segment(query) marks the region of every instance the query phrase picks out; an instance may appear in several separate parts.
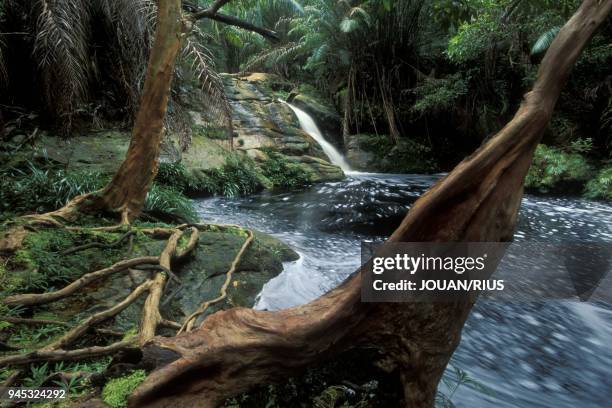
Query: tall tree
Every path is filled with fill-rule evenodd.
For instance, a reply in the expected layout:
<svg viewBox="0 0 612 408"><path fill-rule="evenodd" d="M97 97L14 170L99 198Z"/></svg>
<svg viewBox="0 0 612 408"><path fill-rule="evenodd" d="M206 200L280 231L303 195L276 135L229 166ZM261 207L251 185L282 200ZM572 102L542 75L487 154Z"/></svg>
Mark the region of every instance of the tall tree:
<svg viewBox="0 0 612 408"><path fill-rule="evenodd" d="M127 223L139 215L144 205L148 191L157 173L160 149L164 128L164 119L166 114L176 59L181 47L182 38L188 34L192 25L199 19L208 18L256 32L274 41L276 35L273 31L262 28L228 15L219 13L219 9L232 0L216 0L207 9L201 10L192 6L189 10L196 11L187 18L183 18L181 11L184 6L180 0L160 0L158 5L157 22L153 46L150 53L142 95L126 157L108 185L89 200L76 199L75 203L98 209L103 209L121 213L122 223ZM61 211L57 215L67 214Z"/></svg>
<svg viewBox="0 0 612 408"><path fill-rule="evenodd" d="M218 405L226 398L247 390L254 385L279 379L348 348L362 346L373 346L385 352L401 374L406 406L426 407L433 406L437 385L448 362L459 342L462 328L474 302L381 304L360 302L362 271L358 271L339 287L309 304L277 312L234 309L213 314L196 330L172 338L156 337L144 346L144 358L159 366L131 396L130 406L165 406L176 405L210 407ZM612 0L584 0L581 6L560 31L541 63L536 82L514 117L498 134L433 187L416 202L389 241L508 241L512 238L523 189L523 182L535 150L549 121L557 100L573 66L596 29L601 25L612 9Z"/></svg>
<svg viewBox="0 0 612 408"><path fill-rule="evenodd" d="M181 18L181 0L160 0L158 7L157 23L154 41L150 54L142 96L132 133L131 141L125 159L111 181L96 199L98 205L122 213L122 220L126 222L138 215L143 207L150 186L156 175L167 107L176 59L181 46L181 37L187 30L186 21Z"/></svg>

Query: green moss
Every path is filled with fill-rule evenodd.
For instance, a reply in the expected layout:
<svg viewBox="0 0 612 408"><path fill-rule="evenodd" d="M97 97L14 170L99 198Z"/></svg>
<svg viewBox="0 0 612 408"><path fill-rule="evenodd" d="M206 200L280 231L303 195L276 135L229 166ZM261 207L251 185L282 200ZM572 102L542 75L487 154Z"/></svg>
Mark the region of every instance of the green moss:
<svg viewBox="0 0 612 408"><path fill-rule="evenodd" d="M146 377L146 374L144 370L137 370L126 376L110 380L105 386L102 392L102 399L113 408L122 408L127 406L127 398Z"/></svg>
<svg viewBox="0 0 612 408"><path fill-rule="evenodd" d="M94 248L82 250L69 255L63 255L62 251L77 245L89 242L100 242L106 244L112 243L117 237L113 234L97 231L82 231L76 232L63 229L33 231L29 232L24 239L23 245L10 259L6 266L11 270L11 278L4 278L11 284L7 287L3 286L0 294L4 295L17 290L23 292L44 290L73 280L82 274L83 270L91 271L107 265L109 261L114 262L120 259L122 251L118 248Z"/></svg>
<svg viewBox="0 0 612 408"><path fill-rule="evenodd" d="M205 137L210 139L221 140L228 140L228 133L225 128L221 128L209 126L204 126L195 124L192 128L194 135Z"/></svg>
<svg viewBox="0 0 612 408"><path fill-rule="evenodd" d="M283 155L270 150L266 150L269 160L265 161L261 166L262 174L272 183L273 187L282 189L291 190L302 187L311 183L311 175L303 169L299 164L289 162Z"/></svg>

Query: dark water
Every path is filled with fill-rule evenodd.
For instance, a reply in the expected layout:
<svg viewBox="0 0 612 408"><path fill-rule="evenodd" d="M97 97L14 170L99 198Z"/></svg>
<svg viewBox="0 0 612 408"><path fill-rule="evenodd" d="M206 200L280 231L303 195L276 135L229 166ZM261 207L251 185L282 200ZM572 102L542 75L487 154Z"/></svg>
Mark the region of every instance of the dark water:
<svg viewBox="0 0 612 408"><path fill-rule="evenodd" d="M469 376L487 388L486 392L469 385L461 385L454 393L443 384L440 389L457 407L612 407L612 306L602 303L583 303L567 300L511 304L482 300L476 306L464 329L461 343L452 360L453 365L466 371ZM358 267L360 260L360 242L364 240L382 240L397 226L411 204L436 180L437 176L407 175L352 174L343 182L320 184L299 193L276 194L270 193L242 199L215 198L197 201L202 220L245 225L270 233L291 245L302 256L299 261L285 265L284 272L264 287L256 307L263 309L280 309L307 302L335 286ZM515 237L515 241L578 242L612 242L612 206L576 198L553 198L528 196L524 198ZM450 367L446 376L450 381L455 378Z"/></svg>

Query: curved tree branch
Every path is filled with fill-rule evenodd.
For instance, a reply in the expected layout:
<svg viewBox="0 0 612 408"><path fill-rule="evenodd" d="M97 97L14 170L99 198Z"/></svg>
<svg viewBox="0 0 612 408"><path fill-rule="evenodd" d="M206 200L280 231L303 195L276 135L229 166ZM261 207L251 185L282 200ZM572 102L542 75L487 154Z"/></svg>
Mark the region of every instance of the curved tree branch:
<svg viewBox="0 0 612 408"><path fill-rule="evenodd" d="M262 27L257 26L249 22L245 21L233 16L221 13L219 11L222 7L232 0L216 0L211 6L205 9L200 8L189 2L183 0L183 9L192 12L190 18L194 21L207 18L213 20L226 24L239 27L259 34L264 37L272 41L279 41L279 36L275 31Z"/></svg>

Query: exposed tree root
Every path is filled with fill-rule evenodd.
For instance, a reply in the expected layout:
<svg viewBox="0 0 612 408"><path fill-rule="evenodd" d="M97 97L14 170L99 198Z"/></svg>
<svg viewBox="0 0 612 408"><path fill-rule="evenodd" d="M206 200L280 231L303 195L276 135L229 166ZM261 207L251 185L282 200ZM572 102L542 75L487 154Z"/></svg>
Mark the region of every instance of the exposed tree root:
<svg viewBox="0 0 612 408"><path fill-rule="evenodd" d="M73 350L40 350L34 351L24 354L11 356L0 358L0 367L22 365L39 362L74 361L114 354L120 351L139 348L133 339L120 341L106 346L95 346Z"/></svg>
<svg viewBox="0 0 612 408"><path fill-rule="evenodd" d="M92 242L66 249L61 252L62 255L68 255L84 250L93 248L97 248L110 249L119 247L125 240L131 237L135 233L129 228L128 231L112 243L108 244L103 243L99 242Z"/></svg>
<svg viewBox="0 0 612 408"><path fill-rule="evenodd" d="M165 284L167 277L167 273L163 271L156 274L152 281L152 285L144 306L143 311L140 328L139 339L142 344L154 336L158 325L163 320L159 311L159 307ZM159 262L160 266L171 271L171 261L176 254L178 242L184 232L177 229L173 233L168 240L167 244L159 258Z"/></svg>
<svg viewBox="0 0 612 408"><path fill-rule="evenodd" d="M136 300L144 292L149 291L153 284L153 280L147 280L130 293L125 299L110 308L90 316L83 322L69 331L60 338L42 349L43 350L48 350L61 349L70 344L83 335L88 330L95 325L116 315L122 311Z"/></svg>
<svg viewBox="0 0 612 408"><path fill-rule="evenodd" d="M92 282L97 280L138 265L147 264L156 264L160 258L153 256L146 256L118 262L111 266L97 271L86 274L63 288L53 292L49 292L38 294L21 294L9 296L0 300L3 303L9 305L25 305L30 306L43 304L53 302L71 295Z"/></svg>
<svg viewBox="0 0 612 408"><path fill-rule="evenodd" d="M245 241L231 264L229 269L226 274L226 278L220 290L220 295L216 298L202 303L198 309L187 318L179 330L178 334L185 331L191 331L198 317L204 313L210 306L219 302L225 299L227 295L227 289L231 281L233 274L243 255L253 240L253 232L250 230L246 230L248 235Z"/></svg>
<svg viewBox="0 0 612 408"><path fill-rule="evenodd" d="M167 243L160 256L147 256L119 261L109 267L85 274L65 287L56 291L38 294L20 294L7 297L0 301L8 305L34 306L53 302L77 293L82 288L95 281L125 270L141 267L158 271L153 278L147 280L136 288L124 299L110 308L92 315L74 328L67 322L39 319L29 319L17 317L1 317L1 319L17 324L35 325L42 324L52 324L72 328L57 340L38 350L33 352L0 358L0 366L10 365L15 366L44 361L54 361L75 360L101 356L136 347L135 339L115 343L108 346L96 346L73 350L64 350L64 348L83 336L90 328L101 334L118 336L122 333L96 328L95 326L121 312L141 296L145 292L149 293L143 311L143 319L140 331L141 338L146 340L154 336L158 325L179 330L181 324L161 318L159 311L159 303L163 294L164 284L169 275L180 282L171 272L172 261L184 258L196 248L199 237L198 227L184 227L180 229L174 228L153 229L144 233L157 237L167 238ZM125 242L127 238L133 236L134 231L128 227L128 231L111 244L114 248ZM100 230L99 228L65 227L61 222L50 222L46 225L73 230ZM71 248L63 254L73 253L88 248L97 247L97 245L87 244ZM23 374L22 370L16 369L5 383L12 384ZM106 231L119 232L125 229L125 224L109 227L102 227ZM29 217L34 222L44 222L55 218L46 214L43 218ZM183 247L179 247L179 240L185 234L190 234L188 241Z"/></svg>

